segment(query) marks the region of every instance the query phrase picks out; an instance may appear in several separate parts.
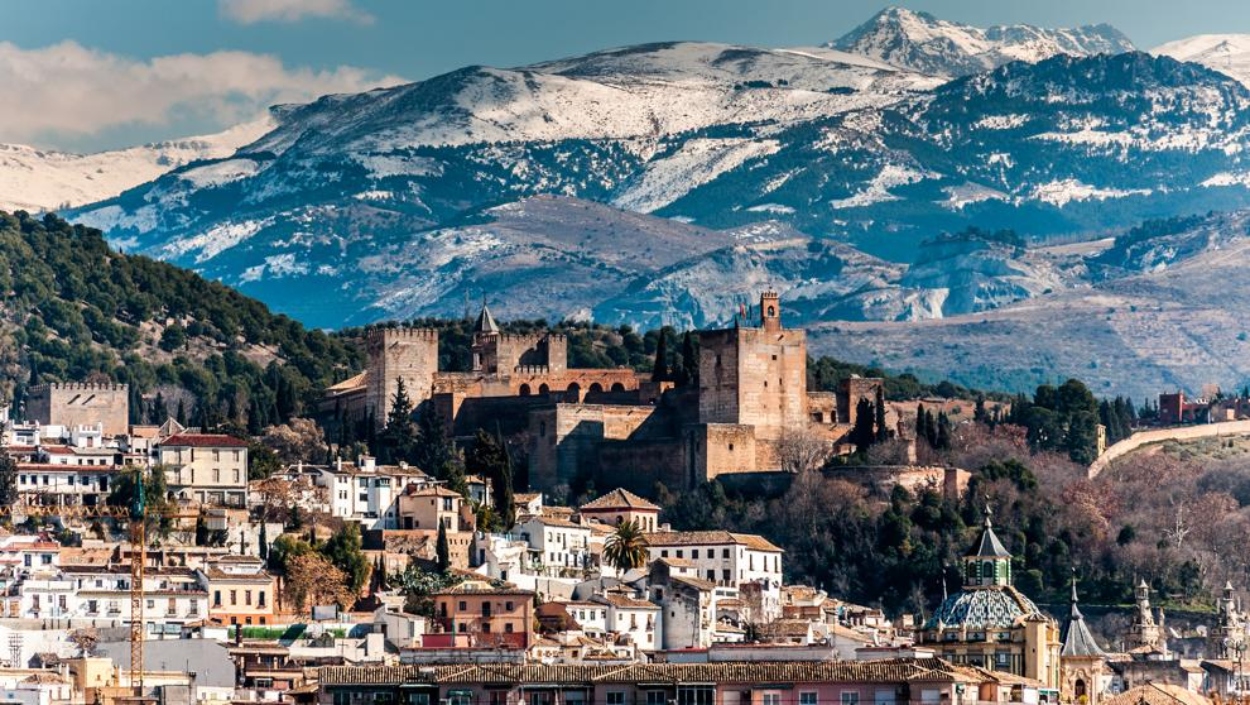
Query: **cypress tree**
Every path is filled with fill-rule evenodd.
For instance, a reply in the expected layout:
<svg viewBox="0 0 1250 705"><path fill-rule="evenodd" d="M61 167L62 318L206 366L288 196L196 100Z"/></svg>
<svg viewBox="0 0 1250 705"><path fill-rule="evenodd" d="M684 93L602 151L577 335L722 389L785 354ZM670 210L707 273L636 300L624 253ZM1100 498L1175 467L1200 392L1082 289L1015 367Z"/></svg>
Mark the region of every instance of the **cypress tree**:
<svg viewBox="0 0 1250 705"><path fill-rule="evenodd" d="M683 367L686 373L687 383L697 386L699 379L699 355L694 337L690 331L686 331L683 337L682 350Z"/></svg>
<svg viewBox="0 0 1250 705"><path fill-rule="evenodd" d="M850 440L856 447L857 452L865 450L875 442L874 421L874 413L873 406L866 398L860 398L856 407L856 418L850 436Z"/></svg>
<svg viewBox="0 0 1250 705"><path fill-rule="evenodd" d="M927 439L926 435L925 418L926 411L922 404L918 404L917 409L915 425L915 436L916 440Z"/></svg>
<svg viewBox="0 0 1250 705"><path fill-rule="evenodd" d="M948 416L944 412L940 412L938 418L936 435L934 447L939 449L946 450L951 447L951 427Z"/></svg>
<svg viewBox="0 0 1250 705"><path fill-rule="evenodd" d="M669 379L667 340L667 336L663 328L659 333L652 374L652 382L661 382Z"/></svg>
<svg viewBox="0 0 1250 705"><path fill-rule="evenodd" d="M259 557L267 563L269 555L269 546L267 534L267 523L262 520L259 535L258 550L259 548Z"/></svg>
<svg viewBox="0 0 1250 705"><path fill-rule="evenodd" d="M440 522L437 536L436 551L437 569L442 574L446 574L450 567L450 554L448 541L445 524Z"/></svg>
<svg viewBox="0 0 1250 705"><path fill-rule="evenodd" d="M886 415L886 407L883 387L878 387L876 391L875 414L875 441L879 443L889 440L890 432L887 424Z"/></svg>

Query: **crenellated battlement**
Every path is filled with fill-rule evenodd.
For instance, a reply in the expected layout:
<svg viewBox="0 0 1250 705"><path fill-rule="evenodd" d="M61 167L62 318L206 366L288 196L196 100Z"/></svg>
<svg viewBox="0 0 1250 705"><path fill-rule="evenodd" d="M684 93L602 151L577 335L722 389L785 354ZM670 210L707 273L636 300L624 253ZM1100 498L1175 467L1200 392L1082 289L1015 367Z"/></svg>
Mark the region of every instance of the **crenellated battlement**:
<svg viewBox="0 0 1250 705"><path fill-rule="evenodd" d="M546 375L550 373L550 367L546 365L520 365L514 368L514 374L521 375L527 375L531 376Z"/></svg>
<svg viewBox="0 0 1250 705"><path fill-rule="evenodd" d="M33 392L44 390L57 391L130 391L130 385L119 382L103 382L103 384L95 384L95 382L49 382L49 384L41 384L30 387L30 391Z"/></svg>
<svg viewBox="0 0 1250 705"><path fill-rule="evenodd" d="M102 425L105 433L109 435L123 434L128 430L129 414L129 385L122 383L52 382L31 387L27 403L27 418L45 425L61 425L69 427Z"/></svg>
<svg viewBox="0 0 1250 705"><path fill-rule="evenodd" d="M495 335L501 342L510 343L537 344L547 338L549 334L543 333L520 334L518 333L500 333Z"/></svg>
<svg viewBox="0 0 1250 705"><path fill-rule="evenodd" d="M424 342L437 341L440 333L435 329L427 328L401 327L399 328L381 328L370 331L369 335L370 339L393 340L416 340Z"/></svg>

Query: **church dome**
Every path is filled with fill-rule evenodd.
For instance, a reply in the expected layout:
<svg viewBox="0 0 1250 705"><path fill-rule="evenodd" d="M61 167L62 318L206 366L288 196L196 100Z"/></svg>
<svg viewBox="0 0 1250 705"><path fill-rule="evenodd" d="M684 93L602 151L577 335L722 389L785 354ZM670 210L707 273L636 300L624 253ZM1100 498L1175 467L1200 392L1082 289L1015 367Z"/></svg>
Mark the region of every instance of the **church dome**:
<svg viewBox="0 0 1250 705"><path fill-rule="evenodd" d="M1041 614L1032 601L1009 584L979 588L968 588L945 599L926 625L926 629L965 629L979 631L1014 627L1021 618Z"/></svg>

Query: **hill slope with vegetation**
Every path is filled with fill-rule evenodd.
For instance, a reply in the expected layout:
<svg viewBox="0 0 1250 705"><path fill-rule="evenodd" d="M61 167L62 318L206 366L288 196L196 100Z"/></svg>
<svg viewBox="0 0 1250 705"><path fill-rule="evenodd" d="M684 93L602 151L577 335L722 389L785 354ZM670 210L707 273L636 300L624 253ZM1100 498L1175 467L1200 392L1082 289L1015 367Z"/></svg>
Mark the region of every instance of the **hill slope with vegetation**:
<svg viewBox="0 0 1250 705"><path fill-rule="evenodd" d="M0 368L6 380L3 395L19 412L30 385L56 381L122 382L131 385L131 422L163 420L166 415L181 415L188 422L206 426L236 426L253 431L307 412L323 386L342 378L362 363L357 349L342 339L310 329L221 284L169 264L112 250L97 230L71 224L51 214L39 219L20 211L14 214L0 212L0 293L5 299L0 315Z"/></svg>

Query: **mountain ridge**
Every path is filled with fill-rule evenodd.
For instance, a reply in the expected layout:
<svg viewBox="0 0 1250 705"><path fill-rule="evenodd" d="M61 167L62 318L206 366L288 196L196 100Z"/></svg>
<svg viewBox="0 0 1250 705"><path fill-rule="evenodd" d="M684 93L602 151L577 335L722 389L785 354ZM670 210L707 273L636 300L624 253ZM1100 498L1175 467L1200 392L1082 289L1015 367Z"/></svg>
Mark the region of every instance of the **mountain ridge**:
<svg viewBox="0 0 1250 705"><path fill-rule="evenodd" d="M1136 49L1127 36L1108 24L1091 25L1068 29L1048 29L1025 24L999 25L983 29L957 22L939 19L928 13L892 6L884 9L866 22L824 46L872 57L891 64L931 75L958 77L993 69L1013 61L1037 62L1058 54L1081 56L1130 52Z"/></svg>

